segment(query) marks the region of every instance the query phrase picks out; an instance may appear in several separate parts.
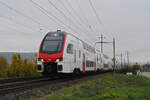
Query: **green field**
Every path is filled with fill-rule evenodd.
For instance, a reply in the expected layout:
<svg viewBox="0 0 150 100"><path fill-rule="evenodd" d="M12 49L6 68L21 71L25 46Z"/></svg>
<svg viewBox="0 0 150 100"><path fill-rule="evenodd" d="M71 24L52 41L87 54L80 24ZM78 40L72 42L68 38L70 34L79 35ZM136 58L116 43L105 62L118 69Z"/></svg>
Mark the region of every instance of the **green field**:
<svg viewBox="0 0 150 100"><path fill-rule="evenodd" d="M78 85L75 85L71 87L67 88L68 87L63 87L58 93L54 93L53 95L45 97L43 100L150 100L150 78L148 78L143 76L129 75L131 76L120 74L115 74L111 75L107 75L102 78L97 79L90 81L85 82Z"/></svg>

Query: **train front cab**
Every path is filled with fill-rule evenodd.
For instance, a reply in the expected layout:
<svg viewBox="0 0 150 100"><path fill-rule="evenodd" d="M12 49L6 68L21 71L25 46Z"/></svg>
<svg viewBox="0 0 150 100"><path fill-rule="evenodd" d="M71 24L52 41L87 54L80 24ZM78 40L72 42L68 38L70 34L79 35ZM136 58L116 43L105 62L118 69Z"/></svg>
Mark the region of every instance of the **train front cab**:
<svg viewBox="0 0 150 100"><path fill-rule="evenodd" d="M41 72L43 75L47 75L56 74L59 72L57 71L62 71L63 69L63 56L65 45L66 40L67 36L67 34L63 32L59 31L55 32L51 32L46 35L43 40L40 47L38 57L38 72Z"/></svg>

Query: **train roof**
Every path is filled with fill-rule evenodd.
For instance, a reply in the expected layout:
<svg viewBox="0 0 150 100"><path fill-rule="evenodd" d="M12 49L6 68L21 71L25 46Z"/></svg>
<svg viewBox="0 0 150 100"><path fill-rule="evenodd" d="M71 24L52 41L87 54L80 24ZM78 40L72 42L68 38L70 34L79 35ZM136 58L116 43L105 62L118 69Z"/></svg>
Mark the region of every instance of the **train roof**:
<svg viewBox="0 0 150 100"><path fill-rule="evenodd" d="M55 31L52 31L47 33L47 35L50 34L54 33L65 34L63 35L68 34L67 32L59 30Z"/></svg>

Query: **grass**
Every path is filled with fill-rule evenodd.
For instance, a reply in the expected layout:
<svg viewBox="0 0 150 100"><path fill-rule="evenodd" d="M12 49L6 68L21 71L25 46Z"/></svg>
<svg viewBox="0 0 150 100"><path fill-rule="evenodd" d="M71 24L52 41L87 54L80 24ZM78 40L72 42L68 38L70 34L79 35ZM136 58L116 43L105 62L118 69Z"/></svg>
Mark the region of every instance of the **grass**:
<svg viewBox="0 0 150 100"><path fill-rule="evenodd" d="M59 93L54 94L50 96L45 97L43 100L150 100L150 78L149 78L142 76L130 75L118 74L115 74L111 75L107 75L102 78L96 79L97 80L88 81L84 83L78 84L80 85L75 85L69 88L65 87L62 88Z"/></svg>

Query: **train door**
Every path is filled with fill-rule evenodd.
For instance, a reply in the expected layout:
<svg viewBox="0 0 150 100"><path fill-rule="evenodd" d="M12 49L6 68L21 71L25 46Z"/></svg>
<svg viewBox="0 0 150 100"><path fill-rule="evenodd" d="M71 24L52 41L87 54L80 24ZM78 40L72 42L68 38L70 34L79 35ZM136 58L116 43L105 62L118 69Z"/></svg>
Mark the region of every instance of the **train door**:
<svg viewBox="0 0 150 100"><path fill-rule="evenodd" d="M70 72L70 70L72 70L74 62L74 53L73 48L74 50L74 45L71 43L70 42L67 46L67 52L65 58L66 56L65 60L65 64L66 66L64 68L65 70Z"/></svg>
<svg viewBox="0 0 150 100"><path fill-rule="evenodd" d="M82 46L80 45L82 44L78 39L77 45L78 43L77 47L76 56L77 63L77 67L81 70L82 70L82 59L81 50Z"/></svg>

